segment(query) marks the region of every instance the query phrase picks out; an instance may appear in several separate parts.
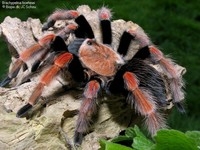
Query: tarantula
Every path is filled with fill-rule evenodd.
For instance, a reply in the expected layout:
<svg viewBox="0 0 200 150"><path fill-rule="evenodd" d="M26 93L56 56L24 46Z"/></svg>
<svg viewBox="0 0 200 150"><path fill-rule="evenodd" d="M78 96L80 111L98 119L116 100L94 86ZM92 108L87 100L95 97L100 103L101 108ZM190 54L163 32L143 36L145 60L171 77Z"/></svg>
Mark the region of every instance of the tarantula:
<svg viewBox="0 0 200 150"><path fill-rule="evenodd" d="M18 73L22 66L26 66L26 63L31 57L38 56L33 65L31 71L33 72L40 68L43 60L47 59L48 54L53 51L54 55L54 60L51 60L51 67L44 73L29 99L27 104L20 109L17 113L17 117L24 117L27 113L37 102L40 97L45 86L48 86L49 84L57 74L67 68L68 71L75 82L84 87L83 96L83 100L79 112L79 114L75 130L74 142L80 144L85 133L87 133L92 117L95 113L97 108L98 97L103 89L108 95L122 95L127 101L138 113L144 117L147 128L152 135L155 134L158 129L166 127L166 123L161 111L164 108L170 103L166 99L166 85L163 77L151 64L158 64L162 69L162 70L170 81L169 85L173 104L176 105L179 111L184 112L184 108L182 102L182 96L183 92L182 88L183 82L179 76L172 60L165 57L161 51L152 43L147 35L140 29L127 28L123 33L119 40L119 44L117 48L112 45L112 31L111 12L107 7L103 7L97 11L102 37L100 40L96 37L90 24L91 24L84 15L75 10L59 10L50 15L47 21L43 26L43 30L47 30L54 25L57 20L73 20L68 25L56 34L49 34L38 41L38 43L25 50L20 54L13 67L5 79L1 82L0 86L3 87L10 83L10 81L18 75ZM131 49L131 42L135 42L139 45L135 54L130 58L126 57ZM69 36L75 36L67 45L64 41L68 40Z"/></svg>

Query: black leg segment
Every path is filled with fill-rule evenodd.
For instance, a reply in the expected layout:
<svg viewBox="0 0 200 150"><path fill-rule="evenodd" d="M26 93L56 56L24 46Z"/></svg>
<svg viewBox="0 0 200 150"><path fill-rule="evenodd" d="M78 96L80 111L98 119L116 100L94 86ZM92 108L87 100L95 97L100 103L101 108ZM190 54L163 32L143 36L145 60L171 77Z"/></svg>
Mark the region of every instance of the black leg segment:
<svg viewBox="0 0 200 150"><path fill-rule="evenodd" d="M112 41L112 37L111 24L110 20L101 20L100 24L101 22L101 27L103 39L103 44L109 44L110 45Z"/></svg>
<svg viewBox="0 0 200 150"><path fill-rule="evenodd" d="M59 36L56 36L52 44L51 43L51 47L52 51L58 52L59 51L63 51L68 52L67 47L64 40Z"/></svg>
<svg viewBox="0 0 200 150"><path fill-rule="evenodd" d="M28 103L29 104L24 105L17 113L16 116L20 118L25 117L25 116L30 109L32 109L33 106Z"/></svg>
<svg viewBox="0 0 200 150"><path fill-rule="evenodd" d="M133 58L136 58L144 60L145 59L149 57L150 55L149 47L147 46L146 46L142 48L138 50L138 51L134 56Z"/></svg>
<svg viewBox="0 0 200 150"><path fill-rule="evenodd" d="M91 27L86 19L83 15L81 15L75 19L75 21L79 26L77 30L75 30L75 33L76 37L81 38L85 38L85 37L93 39L94 38L94 34Z"/></svg>
<svg viewBox="0 0 200 150"><path fill-rule="evenodd" d="M125 31L122 35L121 37L119 46L117 52L118 50L118 53L124 56L127 54L128 49L131 42L132 39L133 41L134 37L127 32Z"/></svg>
<svg viewBox="0 0 200 150"><path fill-rule="evenodd" d="M81 64L81 62L80 62L78 57L74 55L72 60L68 67L68 71L72 74L73 79L78 82L84 82L85 80L85 76L84 69Z"/></svg>

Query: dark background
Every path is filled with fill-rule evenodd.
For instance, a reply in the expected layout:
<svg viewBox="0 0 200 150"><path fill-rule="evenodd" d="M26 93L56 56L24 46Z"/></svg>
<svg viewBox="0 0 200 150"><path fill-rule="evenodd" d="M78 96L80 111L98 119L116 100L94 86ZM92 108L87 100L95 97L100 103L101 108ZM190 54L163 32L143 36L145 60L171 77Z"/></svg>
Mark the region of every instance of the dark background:
<svg viewBox="0 0 200 150"><path fill-rule="evenodd" d="M107 6L113 10L113 19L118 19L131 20L141 26L148 34L154 43L160 47L165 54L170 54L178 63L186 68L187 72L184 76L186 83L186 94L187 114L180 114L174 109L168 120L169 125L171 128L178 129L182 131L191 130L200 130L200 76L200 35L200 4L198 0L154 0L150 1L144 0L121 0L123 1L115 0L56 0L34 0L36 9L17 10L15 9L3 9L1 3L0 18L0 22L2 22L6 16L18 17L23 20L27 20L28 17L39 18L44 22L50 13L51 14L56 8L69 9L76 9L80 4L88 4L92 9L96 9L102 6ZM0 39L0 79L6 74L10 60L10 56L7 50L5 42Z"/></svg>

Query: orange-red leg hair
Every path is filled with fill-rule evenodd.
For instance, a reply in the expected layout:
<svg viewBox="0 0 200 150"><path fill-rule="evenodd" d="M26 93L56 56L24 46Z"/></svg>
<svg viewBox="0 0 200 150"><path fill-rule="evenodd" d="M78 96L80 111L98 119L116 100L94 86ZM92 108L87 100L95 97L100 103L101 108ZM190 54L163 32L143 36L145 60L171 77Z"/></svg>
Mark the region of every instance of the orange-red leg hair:
<svg viewBox="0 0 200 150"><path fill-rule="evenodd" d="M29 103L32 105L34 105L37 99L41 94L42 91L45 85L46 87L53 79L58 73L62 67L63 68L66 64L69 64L73 57L73 55L69 53L65 53L59 56L55 59L54 64L46 73L44 73L40 80L40 82L31 96L29 100Z"/></svg>
<svg viewBox="0 0 200 150"><path fill-rule="evenodd" d="M181 103L184 97L184 92L182 88L182 87L184 84L184 83L181 77L179 77L176 69L174 66L174 62L171 59L167 58L164 57L163 53L154 46L152 44L148 36L143 32L139 32L139 30L131 30L127 31L132 35L135 36L135 41L136 39L139 43L141 49L142 47L147 46L150 52L152 62L158 63L162 69L167 75L169 79L171 79L170 83L170 87L173 98L173 102L177 104L175 105L178 106L179 111L184 112L185 112L184 108Z"/></svg>
<svg viewBox="0 0 200 150"><path fill-rule="evenodd" d="M49 34L51 35L48 35L39 40L38 43L32 46L24 51L20 54L20 59L21 59L25 62L29 59L34 55L40 51L45 47L49 47L50 43L54 40L55 36L54 34Z"/></svg>
<svg viewBox="0 0 200 150"><path fill-rule="evenodd" d="M55 36L54 34L52 34L45 36L45 37L38 41L38 43L25 50L21 53L19 57L16 61L8 76L11 78L17 77L16 76L22 65L34 55L36 54L40 51L45 47L49 46L52 41L54 40Z"/></svg>
<svg viewBox="0 0 200 150"><path fill-rule="evenodd" d="M77 25L73 24L70 24L68 25L63 29L57 33L53 39L53 41L49 41L47 40L48 38L41 41L41 43L47 43L42 45L45 45L42 47L46 47L46 50L42 50L44 51L35 61L32 67L31 71L33 72L37 70L40 65L40 64L46 57L49 53L49 49L51 49L51 51L58 52L62 52L60 51L67 52L68 52L68 50L64 40L66 40L69 36L69 34L77 29Z"/></svg>
<svg viewBox="0 0 200 150"><path fill-rule="evenodd" d="M25 50L21 53L19 57L14 64L13 67L7 77L1 82L0 86L3 87L10 83L11 80L16 77L23 64L27 62L26 61L30 59L31 57L39 52L43 49L48 45L48 47L53 40L54 40L55 36L54 34L50 34L52 35L48 35L43 38L36 44Z"/></svg>
<svg viewBox="0 0 200 150"><path fill-rule="evenodd" d="M157 112L157 107L154 98L150 92L143 88L139 88L139 82L135 74L131 72L125 72L123 76L125 87L130 93L129 94L128 99L128 103L129 103L135 106L135 110L143 116L145 117L145 122L150 133L153 135L157 132L156 131L160 129L160 128L164 128L166 126L164 118Z"/></svg>
<svg viewBox="0 0 200 150"><path fill-rule="evenodd" d="M100 90L100 84L99 82L95 80L91 80L86 86L83 96L83 100L79 111L79 115L78 118L75 132L75 136L74 140L75 144L80 144L82 140L83 134L87 133L89 130L89 129L91 122L92 116L96 113L97 107L97 97Z"/></svg>
<svg viewBox="0 0 200 150"><path fill-rule="evenodd" d="M60 38L66 39L70 33L77 29L77 25L73 24L70 24L65 27L65 28L55 35L56 34L50 34L44 37L38 41L38 43L25 50L21 53L19 57L16 61L13 67L7 77L0 83L0 87L3 87L7 85L12 79L16 77L20 69L24 63L25 63L31 58L40 52L40 56L35 62L32 67L31 71L34 72L38 67L43 60L47 55L49 51L50 47L51 48L55 51L66 51L66 47L64 41L61 42L63 43L57 42L56 42L56 38L58 42L59 37ZM55 41L55 44L52 43L54 43ZM53 47L51 46L54 45ZM64 46L63 44L64 42Z"/></svg>
<svg viewBox="0 0 200 150"><path fill-rule="evenodd" d="M18 111L17 116L19 117L23 117L26 112L36 103L38 99L41 95L44 88L44 87L48 85L58 73L61 69L70 63L73 58L73 55L70 53L66 52L57 57L54 62L54 66L53 64L42 76L39 83L36 87L34 91L30 97L28 103ZM29 109L27 111L27 105Z"/></svg>
<svg viewBox="0 0 200 150"><path fill-rule="evenodd" d="M50 34L44 37L38 41L38 43L32 46L24 51L20 54L20 59L24 61L25 62L40 51L45 48L49 49L51 45L54 41L56 37L57 36L61 36L59 37L65 38L64 35L66 36L70 35L68 34L72 32L75 30L76 30L77 26L74 24L70 24L68 25L62 30L57 34L56 35L54 34Z"/></svg>
<svg viewBox="0 0 200 150"><path fill-rule="evenodd" d="M176 69L172 60L168 58L165 58L162 52L155 47L153 46L149 46L153 61L158 62L162 69L167 75L171 80L170 84L170 88L173 96L173 101L174 103L178 103L182 101L184 92L182 88L181 88L184 83L181 77L179 77ZM184 109L183 107L181 111L184 111Z"/></svg>

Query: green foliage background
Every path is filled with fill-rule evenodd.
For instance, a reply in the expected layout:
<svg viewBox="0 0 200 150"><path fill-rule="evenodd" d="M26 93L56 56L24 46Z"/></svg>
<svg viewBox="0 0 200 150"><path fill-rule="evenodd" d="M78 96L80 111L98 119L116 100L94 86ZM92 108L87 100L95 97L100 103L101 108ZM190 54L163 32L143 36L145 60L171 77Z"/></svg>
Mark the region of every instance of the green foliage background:
<svg viewBox="0 0 200 150"><path fill-rule="evenodd" d="M134 127L130 127L126 129L124 135L121 135L114 138L110 141L107 141L103 139L100 140L100 144L101 146L100 150L119 150L117 149L124 150L199 150L200 142L200 131L188 131L185 133L181 132L177 130L170 129L162 129L157 132L152 138L148 138L142 133L136 124Z"/></svg>
<svg viewBox="0 0 200 150"><path fill-rule="evenodd" d="M115 0L56 0L35 0L37 9L17 10L3 9L1 5L0 16L0 22L2 22L6 16L18 17L25 21L28 17L39 18L44 22L48 15L53 12L56 8L71 9L75 9L82 4L88 4L91 8L96 9L102 6L107 6L113 10L113 19L117 19L121 18L125 20L131 20L143 27L156 45L159 45L160 49L166 54L170 54L178 63L186 68L188 72L184 76L186 83L186 98L187 114L182 115L173 110L173 111L168 120L170 127L176 129L183 131L190 130L200 130L200 75L200 36L200 5L198 0L127 0L117 1ZM3 78L7 71L10 60L5 42L1 38L0 43L1 46L0 51L0 78Z"/></svg>

